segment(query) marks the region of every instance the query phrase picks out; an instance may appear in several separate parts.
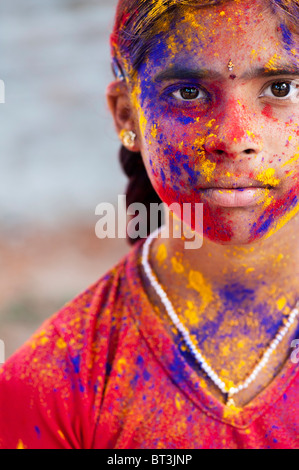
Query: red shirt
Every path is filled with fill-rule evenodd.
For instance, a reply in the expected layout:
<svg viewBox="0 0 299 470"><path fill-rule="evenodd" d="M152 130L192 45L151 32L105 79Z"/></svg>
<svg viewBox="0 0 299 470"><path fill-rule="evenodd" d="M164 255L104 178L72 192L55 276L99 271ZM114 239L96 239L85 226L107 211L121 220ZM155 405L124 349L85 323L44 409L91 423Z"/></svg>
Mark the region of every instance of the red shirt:
<svg viewBox="0 0 299 470"><path fill-rule="evenodd" d="M240 411L232 410L219 402L202 387L199 377L184 357L162 320L158 317L145 292L140 277L140 255L141 241L108 273L42 325L35 335L6 362L0 371L0 448L97 448L122 449L147 448L151 449L234 448L299 448L299 406L298 399L299 377L297 365L289 359L279 374L266 389Z"/></svg>

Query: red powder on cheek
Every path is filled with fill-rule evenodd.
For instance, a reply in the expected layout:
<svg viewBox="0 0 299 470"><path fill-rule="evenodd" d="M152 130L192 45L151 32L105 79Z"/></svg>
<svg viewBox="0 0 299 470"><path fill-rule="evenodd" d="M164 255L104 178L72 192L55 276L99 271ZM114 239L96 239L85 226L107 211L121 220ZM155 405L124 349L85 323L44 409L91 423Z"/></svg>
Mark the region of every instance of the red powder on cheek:
<svg viewBox="0 0 299 470"><path fill-rule="evenodd" d="M204 203L203 212L203 235L213 241L219 243L224 243L230 241L233 235L230 221L225 217L223 216L221 208L212 208L206 203ZM201 195L198 191L194 191L189 194L175 190L162 184L158 181L154 181L154 186L162 201L168 206L175 202L180 204L180 213L176 213L177 217L184 216L184 203L191 204L191 221L189 218L189 209L185 213L191 223L191 227L194 231L198 227L198 223L196 220L196 216L197 212L195 206L196 203L202 203ZM187 220L184 221L188 223Z"/></svg>
<svg viewBox="0 0 299 470"><path fill-rule="evenodd" d="M271 105L267 104L263 109L262 114L266 117L272 119L273 119L273 115L272 113L273 111Z"/></svg>

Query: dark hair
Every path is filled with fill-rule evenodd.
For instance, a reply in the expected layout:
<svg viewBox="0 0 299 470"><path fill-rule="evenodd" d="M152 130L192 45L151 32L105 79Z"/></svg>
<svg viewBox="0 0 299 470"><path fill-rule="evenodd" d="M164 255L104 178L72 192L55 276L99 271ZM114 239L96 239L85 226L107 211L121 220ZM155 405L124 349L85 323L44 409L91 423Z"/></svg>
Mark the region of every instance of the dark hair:
<svg viewBox="0 0 299 470"><path fill-rule="evenodd" d="M198 8L202 8L229 2L229 0L119 0L116 13L114 27L111 37L111 53L113 61L113 69L115 76L121 79L133 79L142 63L155 43L155 37L161 28L161 24L164 20L166 14L169 21L175 20L177 13L186 6ZM122 168L130 180L126 189L127 207L133 202L142 202L148 210L151 203L162 202L154 189L148 176L140 153L132 152L122 146L119 155ZM299 16L299 0L265 0L274 14L278 15L282 20L292 32L299 32L298 20ZM288 29L282 27L283 40L287 41L290 33ZM128 240L132 245L139 239L131 239L128 235ZM150 225L147 219L148 234Z"/></svg>

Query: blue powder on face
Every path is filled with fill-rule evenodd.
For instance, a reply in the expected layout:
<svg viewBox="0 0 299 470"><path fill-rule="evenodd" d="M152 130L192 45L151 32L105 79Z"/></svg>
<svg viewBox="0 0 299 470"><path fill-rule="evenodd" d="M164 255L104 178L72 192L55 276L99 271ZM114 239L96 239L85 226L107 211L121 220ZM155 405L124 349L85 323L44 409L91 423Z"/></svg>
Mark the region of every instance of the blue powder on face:
<svg viewBox="0 0 299 470"><path fill-rule="evenodd" d="M268 230L268 229L270 226L272 222L272 217L271 217L267 220L266 220L264 224L260 227L259 232L260 233L265 231Z"/></svg>
<svg viewBox="0 0 299 470"><path fill-rule="evenodd" d="M294 44L292 34L288 28L285 24L281 23L280 26L282 34L283 40L286 46L286 50L290 50L292 45Z"/></svg>
<svg viewBox="0 0 299 470"><path fill-rule="evenodd" d="M176 174L179 176L181 175L181 169L177 166L177 162L170 162L169 166L170 166L171 173Z"/></svg>
<svg viewBox="0 0 299 470"><path fill-rule="evenodd" d="M193 117L185 116L178 116L177 118L178 122L179 122L185 125L192 124L194 124L195 120Z"/></svg>
<svg viewBox="0 0 299 470"><path fill-rule="evenodd" d="M191 185L194 184L196 184L197 180L197 174L199 177L200 173L201 172L195 171L186 163L184 163L183 166L184 170L186 171L189 176L189 181Z"/></svg>

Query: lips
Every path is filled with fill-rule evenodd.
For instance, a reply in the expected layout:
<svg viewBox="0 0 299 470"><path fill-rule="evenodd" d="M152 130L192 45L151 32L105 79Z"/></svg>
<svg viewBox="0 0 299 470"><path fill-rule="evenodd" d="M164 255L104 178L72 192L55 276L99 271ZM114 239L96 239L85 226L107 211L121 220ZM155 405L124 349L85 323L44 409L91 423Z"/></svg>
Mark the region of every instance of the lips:
<svg viewBox="0 0 299 470"><path fill-rule="evenodd" d="M202 185L198 187L198 190L215 189L224 189L222 190L237 189L260 188L267 189L272 189L275 187L268 184L264 184L263 182L247 177L237 177L233 179L221 178L211 181L208 185L204 186Z"/></svg>
<svg viewBox="0 0 299 470"><path fill-rule="evenodd" d="M249 177L243 176L242 177L228 178L221 178L215 179L206 186L202 186L197 189L201 192L203 198L203 202L209 202L214 205L230 208L242 208L253 206L258 204L267 196L272 193L272 191L275 187L270 185Z"/></svg>

